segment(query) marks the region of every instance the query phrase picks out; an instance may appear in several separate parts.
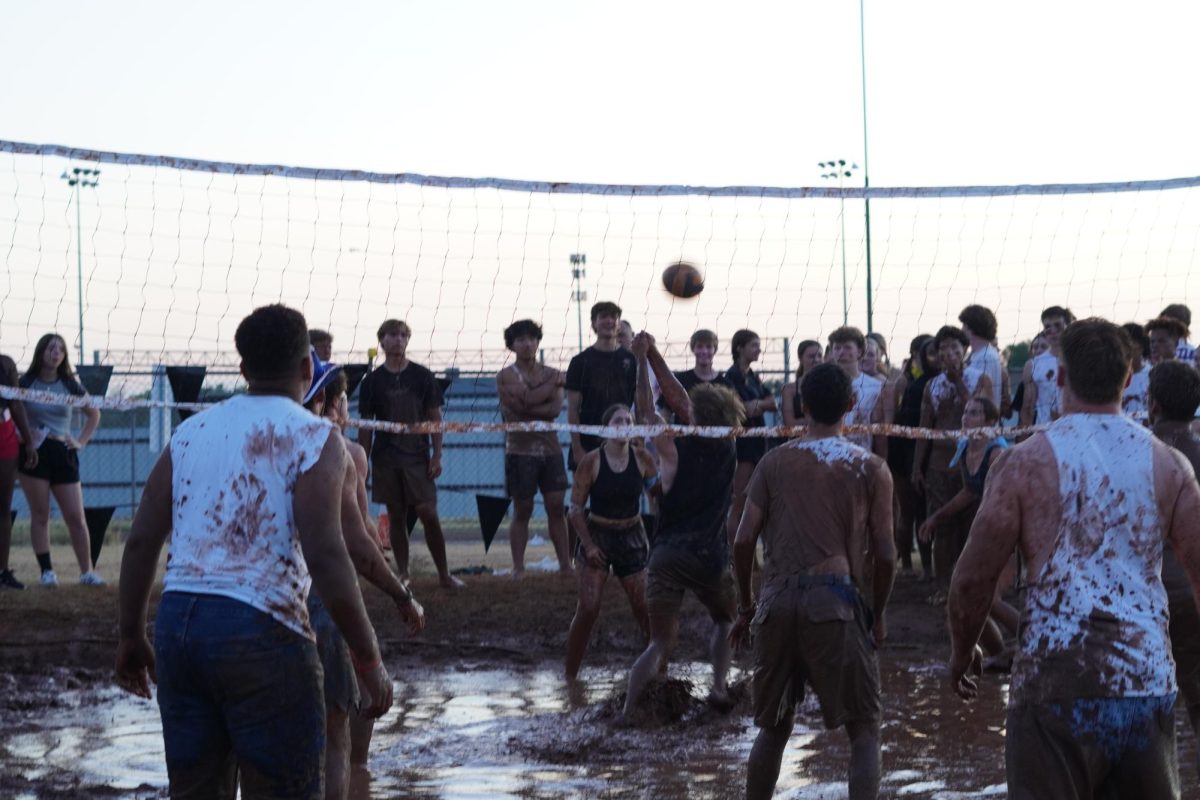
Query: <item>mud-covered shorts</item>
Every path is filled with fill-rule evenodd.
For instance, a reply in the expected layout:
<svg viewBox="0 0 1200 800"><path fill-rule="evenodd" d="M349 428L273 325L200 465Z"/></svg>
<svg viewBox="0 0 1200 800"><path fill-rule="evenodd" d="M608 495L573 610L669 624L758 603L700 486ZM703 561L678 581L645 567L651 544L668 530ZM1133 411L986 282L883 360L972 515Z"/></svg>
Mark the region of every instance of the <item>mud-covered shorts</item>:
<svg viewBox="0 0 1200 800"><path fill-rule="evenodd" d="M505 487L509 496L516 499L534 498L539 491L544 495L565 491L568 487L568 481L563 459L561 454L544 455L532 455L513 453L506 453L505 458Z"/></svg>
<svg viewBox="0 0 1200 800"><path fill-rule="evenodd" d="M755 725L769 729L791 714L804 697L806 683L818 697L826 727L832 729L849 722L877 721L881 716L880 685L877 659L862 601L848 578L798 576L772 579L763 589L752 625L754 661L753 674L753 705Z"/></svg>
<svg viewBox="0 0 1200 800"><path fill-rule="evenodd" d="M311 626L317 639L317 648L324 673L324 695L326 708L335 707L346 713L358 707L359 695L356 677L347 644L314 589L310 590L307 603Z"/></svg>
<svg viewBox="0 0 1200 800"><path fill-rule="evenodd" d="M649 557L646 596L650 615L679 615L685 591L692 591L717 622L733 622L736 612L736 599L733 579L727 564L723 561L717 562L689 549L667 543L656 543Z"/></svg>
<svg viewBox="0 0 1200 800"><path fill-rule="evenodd" d="M1093 698L1022 704L1009 707L1006 728L1006 768L1010 800L1069 800L1073 798L1180 798L1180 786L1175 737L1174 694L1163 697Z"/></svg>
<svg viewBox="0 0 1200 800"><path fill-rule="evenodd" d="M597 522L589 517L587 524L589 534L594 543L604 554L608 562L608 567L617 578L623 578L631 576L646 569L649 551L648 539L642 521L625 528L610 527ZM577 544L575 557L577 564L586 563L586 556L581 540Z"/></svg>
<svg viewBox="0 0 1200 800"><path fill-rule="evenodd" d="M391 504L402 504L410 508L420 505L436 504L437 498L436 484L428 475L428 461L410 461L397 464L378 462L372 462L372 498L376 503Z"/></svg>

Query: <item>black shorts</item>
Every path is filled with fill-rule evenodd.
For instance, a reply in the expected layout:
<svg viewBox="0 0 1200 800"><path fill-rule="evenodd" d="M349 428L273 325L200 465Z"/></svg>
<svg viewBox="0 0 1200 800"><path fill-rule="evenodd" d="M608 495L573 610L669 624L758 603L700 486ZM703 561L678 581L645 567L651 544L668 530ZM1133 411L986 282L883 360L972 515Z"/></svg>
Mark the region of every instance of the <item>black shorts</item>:
<svg viewBox="0 0 1200 800"><path fill-rule="evenodd" d="M544 495L559 492L565 492L568 487L568 481L561 454L545 455L532 455L509 453L505 454L505 485L507 494L514 499L532 499L539 491Z"/></svg>
<svg viewBox="0 0 1200 800"><path fill-rule="evenodd" d="M655 545L649 560L646 597L650 615L679 616L685 592L691 590L706 608L714 621L731 624L735 619L736 599L733 579L727 564L723 562L713 563L691 549L664 544Z"/></svg>
<svg viewBox="0 0 1200 800"><path fill-rule="evenodd" d="M648 539L642 522L640 518L636 524L626 528L616 528L598 523L589 518L587 522L588 532L594 543L604 554L608 563L606 570L610 569L617 578L623 578L631 576L646 569L649 552ZM576 561L580 564L586 563L586 556L580 540L576 549Z"/></svg>
<svg viewBox="0 0 1200 800"><path fill-rule="evenodd" d="M80 482L80 475L78 451L70 448L64 442L54 439L46 439L38 449L38 465L30 471L21 466L19 468L21 473L30 477L47 481L52 485L62 485ZM25 461L26 445L21 444L18 464L23 465Z"/></svg>
<svg viewBox="0 0 1200 800"><path fill-rule="evenodd" d="M766 438L760 437L741 437L736 440L736 454L738 463L750 463L756 465L765 455L768 449L768 442Z"/></svg>
<svg viewBox="0 0 1200 800"><path fill-rule="evenodd" d="M372 498L375 502L389 505L402 504L410 508L421 505L437 504L436 484L428 474L428 461L413 461L399 464L372 462Z"/></svg>

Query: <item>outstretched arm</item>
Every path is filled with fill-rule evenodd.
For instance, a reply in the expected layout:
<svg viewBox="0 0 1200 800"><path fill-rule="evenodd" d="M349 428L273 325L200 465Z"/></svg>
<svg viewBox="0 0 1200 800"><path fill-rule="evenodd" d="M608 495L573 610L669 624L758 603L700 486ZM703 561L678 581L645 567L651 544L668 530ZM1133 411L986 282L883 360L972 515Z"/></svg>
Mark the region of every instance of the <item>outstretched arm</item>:
<svg viewBox="0 0 1200 800"><path fill-rule="evenodd" d="M874 637L877 645L881 645L886 638L885 610L892 590L895 572L896 553L893 520L893 479L885 462L876 462L871 506L868 510L867 530L873 554L874 572L872 579L874 623Z"/></svg>

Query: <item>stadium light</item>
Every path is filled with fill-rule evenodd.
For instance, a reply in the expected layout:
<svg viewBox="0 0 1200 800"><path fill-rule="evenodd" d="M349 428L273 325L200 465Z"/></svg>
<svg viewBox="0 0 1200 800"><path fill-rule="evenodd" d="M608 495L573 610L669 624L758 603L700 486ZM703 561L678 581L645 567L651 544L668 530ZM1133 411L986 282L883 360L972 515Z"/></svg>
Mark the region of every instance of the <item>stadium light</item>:
<svg viewBox="0 0 1200 800"><path fill-rule="evenodd" d="M98 184L100 169L74 167L69 170L64 170L61 176L74 191L77 216L77 276L79 341L79 356L78 365L82 367L85 363L84 326L84 316L83 312L84 302L82 276L82 237L80 192L81 188L95 188Z"/></svg>
<svg viewBox="0 0 1200 800"><path fill-rule="evenodd" d="M843 159L818 162L818 167L823 170L820 177L827 180L836 180L840 191L845 179L851 177L858 168L856 164L849 164ZM843 311L843 325L848 325L848 294L845 233L844 196L839 196L839 218L841 230L840 238L842 267Z"/></svg>
<svg viewBox="0 0 1200 800"><path fill-rule="evenodd" d="M583 352L582 315L582 305L586 298L586 293L581 287L582 278L586 276L586 254L570 254L570 262L572 269L572 278L574 287L572 295L577 306L579 351Z"/></svg>

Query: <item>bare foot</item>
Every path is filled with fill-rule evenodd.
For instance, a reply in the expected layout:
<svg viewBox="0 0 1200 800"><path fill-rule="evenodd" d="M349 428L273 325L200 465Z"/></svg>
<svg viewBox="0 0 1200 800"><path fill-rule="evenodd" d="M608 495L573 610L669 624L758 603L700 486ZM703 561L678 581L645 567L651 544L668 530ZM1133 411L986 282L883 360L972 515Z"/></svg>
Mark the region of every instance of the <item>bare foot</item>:
<svg viewBox="0 0 1200 800"><path fill-rule="evenodd" d="M514 569L511 574L511 579L515 581L520 580L525 577L525 569Z"/></svg>
<svg viewBox="0 0 1200 800"><path fill-rule="evenodd" d="M466 584L462 580L452 575L446 575L439 580L440 586L445 589L456 590L466 589Z"/></svg>
<svg viewBox="0 0 1200 800"><path fill-rule="evenodd" d="M707 703L714 708L722 712L727 713L733 709L736 704L727 689L718 690L714 687L709 693L707 697Z"/></svg>

